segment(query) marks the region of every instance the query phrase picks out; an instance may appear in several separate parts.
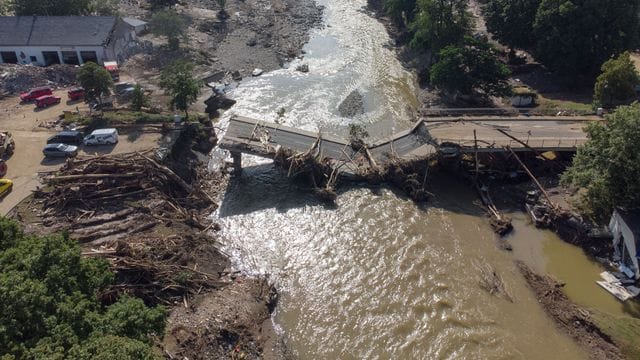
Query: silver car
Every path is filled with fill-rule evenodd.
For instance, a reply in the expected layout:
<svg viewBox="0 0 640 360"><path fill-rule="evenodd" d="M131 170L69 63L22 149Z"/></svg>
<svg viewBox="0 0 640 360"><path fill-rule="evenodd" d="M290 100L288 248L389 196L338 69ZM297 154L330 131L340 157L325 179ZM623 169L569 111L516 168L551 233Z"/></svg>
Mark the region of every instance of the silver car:
<svg viewBox="0 0 640 360"><path fill-rule="evenodd" d="M75 157L78 152L78 147L76 146L59 143L55 143L51 144L47 144L43 150L44 157Z"/></svg>

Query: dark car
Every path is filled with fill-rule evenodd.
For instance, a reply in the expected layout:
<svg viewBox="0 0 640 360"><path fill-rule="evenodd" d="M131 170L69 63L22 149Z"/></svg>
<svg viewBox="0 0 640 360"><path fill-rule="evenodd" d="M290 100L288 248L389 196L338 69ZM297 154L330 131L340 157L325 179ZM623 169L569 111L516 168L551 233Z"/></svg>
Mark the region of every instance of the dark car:
<svg viewBox="0 0 640 360"><path fill-rule="evenodd" d="M43 150L43 154L47 157L76 157L78 150L77 146L61 144L62 143L56 143L52 144L47 144Z"/></svg>
<svg viewBox="0 0 640 360"><path fill-rule="evenodd" d="M80 87L74 87L70 89L69 89L67 93L69 100L73 101L78 100L84 98L85 94L85 92L84 88Z"/></svg>
<svg viewBox="0 0 640 360"><path fill-rule="evenodd" d="M61 102L61 98L57 96L51 95L46 95L44 96L38 97L36 100L36 106L39 108L43 108L60 103Z"/></svg>
<svg viewBox="0 0 640 360"><path fill-rule="evenodd" d="M36 100L38 98L47 95L53 95L52 88L48 86L43 86L45 87L40 87L34 88L27 92L20 94L20 99L25 102L30 101Z"/></svg>
<svg viewBox="0 0 640 360"><path fill-rule="evenodd" d="M70 145L68 144L74 145L78 145L82 143L83 139L83 134L78 131L66 130L59 133L47 139L47 144L51 144L60 143Z"/></svg>

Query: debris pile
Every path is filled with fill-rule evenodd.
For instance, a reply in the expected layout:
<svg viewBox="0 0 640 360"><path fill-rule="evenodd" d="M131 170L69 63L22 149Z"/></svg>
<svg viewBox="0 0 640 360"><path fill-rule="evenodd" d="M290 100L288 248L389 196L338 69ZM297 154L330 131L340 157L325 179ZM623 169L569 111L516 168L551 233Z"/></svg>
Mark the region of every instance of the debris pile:
<svg viewBox="0 0 640 360"><path fill-rule="evenodd" d="M216 205L210 195L203 190L211 176L203 170L189 184L173 171L157 161L152 153L148 151L68 160L61 170L43 175L43 182L46 186L34 194L34 200L41 204L39 218L48 231L68 229L69 236L82 244L86 256L106 256L117 274L117 282L111 295L123 292L129 292L155 303L168 303L179 300L190 293L196 293L204 289L220 285L220 274L227 265L227 259L215 247L214 242L203 234L208 230L218 227L200 214L208 214Z"/></svg>
<svg viewBox="0 0 640 360"><path fill-rule="evenodd" d="M77 67L72 65L52 65L47 67L43 67L27 65L5 64L0 64L0 98L21 92L26 91L31 88L40 86L49 85L60 87L70 86L76 82L76 77Z"/></svg>

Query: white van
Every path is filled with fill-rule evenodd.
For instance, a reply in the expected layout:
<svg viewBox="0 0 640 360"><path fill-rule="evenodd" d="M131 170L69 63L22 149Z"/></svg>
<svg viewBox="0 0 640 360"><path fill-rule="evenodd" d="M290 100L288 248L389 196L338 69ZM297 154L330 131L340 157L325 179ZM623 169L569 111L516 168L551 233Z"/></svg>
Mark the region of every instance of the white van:
<svg viewBox="0 0 640 360"><path fill-rule="evenodd" d="M89 135L84 138L83 143L88 146L93 145L103 145L116 144L118 141L118 133L116 129L112 128L105 129L99 129L95 130Z"/></svg>

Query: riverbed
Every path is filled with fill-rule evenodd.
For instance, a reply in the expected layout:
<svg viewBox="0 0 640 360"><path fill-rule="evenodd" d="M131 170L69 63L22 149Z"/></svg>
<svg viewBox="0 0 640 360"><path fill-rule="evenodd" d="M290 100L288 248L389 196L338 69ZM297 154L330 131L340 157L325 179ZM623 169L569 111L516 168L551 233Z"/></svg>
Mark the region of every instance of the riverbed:
<svg viewBox="0 0 640 360"><path fill-rule="evenodd" d="M435 196L427 205L417 205L390 188L342 187L335 206L323 204L310 194L306 184L292 182L268 160L245 156L242 177L232 180L216 216L221 225L224 251L230 253L236 267L248 273L269 274L280 292L280 299L273 321L292 354L302 359L407 359L414 358L583 359L587 356L566 336L559 332L540 306L515 266L513 254L497 249L497 240L476 200L476 196L466 185L448 176L434 176L429 185ZM396 57L385 28L365 11L366 0L321 0L320 4L325 6L325 26L313 32L304 57L285 68L243 82L232 94L237 103L220 121L223 127L231 114L248 116L314 131L323 131L344 137L350 123L363 124L374 139L381 138L411 126L417 105L415 76L404 68ZM364 113L353 118L340 117L338 110L339 103L356 88L364 97ZM481 288L481 268L490 268L503 280L505 292L496 296ZM516 241L526 242L530 236L527 231L516 231ZM309 73L298 72L294 68L303 63L309 65ZM285 108L284 117L276 115L281 108Z"/></svg>

